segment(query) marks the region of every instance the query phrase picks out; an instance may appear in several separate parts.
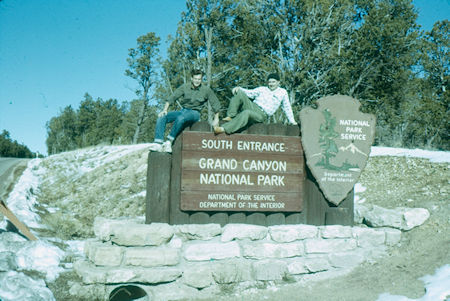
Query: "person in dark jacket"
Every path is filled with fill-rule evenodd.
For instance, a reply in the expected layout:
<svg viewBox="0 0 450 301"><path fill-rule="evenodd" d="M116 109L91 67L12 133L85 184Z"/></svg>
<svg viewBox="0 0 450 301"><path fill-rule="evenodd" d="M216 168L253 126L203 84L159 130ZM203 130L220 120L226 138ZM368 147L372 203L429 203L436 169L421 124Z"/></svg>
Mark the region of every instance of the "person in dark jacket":
<svg viewBox="0 0 450 301"><path fill-rule="evenodd" d="M162 111L158 114L158 118L156 124L154 142L150 144L150 150L162 152L171 152L171 146L176 137L181 133L184 128L200 120L200 112L209 100L213 111L215 114L212 126L217 126L219 122L219 113L221 106L219 101L212 89L202 84L204 72L198 69L194 69L191 73L191 78L190 82L184 84L177 88L172 95L168 98ZM169 106L177 101L182 108L180 110L168 112ZM165 142L164 135L167 123L173 123L171 130Z"/></svg>

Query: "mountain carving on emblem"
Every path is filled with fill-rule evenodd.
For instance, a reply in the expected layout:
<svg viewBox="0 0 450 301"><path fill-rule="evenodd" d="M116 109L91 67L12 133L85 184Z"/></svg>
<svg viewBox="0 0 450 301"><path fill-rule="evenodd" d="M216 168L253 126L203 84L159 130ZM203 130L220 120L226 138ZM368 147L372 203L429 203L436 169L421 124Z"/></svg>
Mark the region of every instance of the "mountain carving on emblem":
<svg viewBox="0 0 450 301"><path fill-rule="evenodd" d="M359 153L367 157L367 154L366 154L360 150L352 143L351 143L345 147L343 146L339 147L339 151L343 151L344 152L348 151L352 153L352 154Z"/></svg>

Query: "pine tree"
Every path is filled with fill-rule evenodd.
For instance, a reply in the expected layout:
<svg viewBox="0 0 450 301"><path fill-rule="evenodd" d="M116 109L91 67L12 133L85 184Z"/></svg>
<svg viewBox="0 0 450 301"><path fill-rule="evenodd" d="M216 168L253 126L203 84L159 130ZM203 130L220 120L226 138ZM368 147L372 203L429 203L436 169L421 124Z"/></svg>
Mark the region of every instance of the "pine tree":
<svg viewBox="0 0 450 301"><path fill-rule="evenodd" d="M136 121L136 125L132 141L133 145L139 141L141 133L141 127L144 122L147 115L147 111L149 106L149 93L154 83L154 78L156 75L156 71L158 58L160 38L153 32L150 32L145 35L138 37L137 42L137 48L133 48L129 49L129 57L127 60L129 67L124 73L137 81L139 87L136 91L136 93L139 98L140 105Z"/></svg>

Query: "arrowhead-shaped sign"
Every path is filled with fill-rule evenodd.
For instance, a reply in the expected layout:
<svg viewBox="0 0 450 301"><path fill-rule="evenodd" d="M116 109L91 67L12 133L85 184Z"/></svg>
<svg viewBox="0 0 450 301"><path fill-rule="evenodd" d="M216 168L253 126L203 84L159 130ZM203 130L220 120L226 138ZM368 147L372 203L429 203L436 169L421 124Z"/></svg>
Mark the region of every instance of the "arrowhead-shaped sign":
<svg viewBox="0 0 450 301"><path fill-rule="evenodd" d="M344 200L355 184L366 164L374 138L375 130L375 117L371 114L366 114L359 111L360 104L358 100L348 96L335 95L321 98L317 101L318 109L304 108L300 113L302 141L307 164L328 201L336 205Z"/></svg>

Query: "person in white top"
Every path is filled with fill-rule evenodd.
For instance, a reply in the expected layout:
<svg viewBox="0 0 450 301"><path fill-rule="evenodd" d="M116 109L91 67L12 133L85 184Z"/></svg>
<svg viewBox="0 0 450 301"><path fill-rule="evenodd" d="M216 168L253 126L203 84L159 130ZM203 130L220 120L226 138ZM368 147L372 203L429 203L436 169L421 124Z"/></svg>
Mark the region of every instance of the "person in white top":
<svg viewBox="0 0 450 301"><path fill-rule="evenodd" d="M281 104L284 112L289 122L294 125L298 123L295 121L291 105L289 101L288 93L285 89L280 87L280 80L278 74L273 73L268 76L268 85L255 88L256 89L246 89L239 87L232 88L233 97L231 98L226 117L222 119L228 122L220 126L214 126L214 130L215 134L225 133L230 134L238 131L250 124L255 123L262 123L270 116L274 114Z"/></svg>

